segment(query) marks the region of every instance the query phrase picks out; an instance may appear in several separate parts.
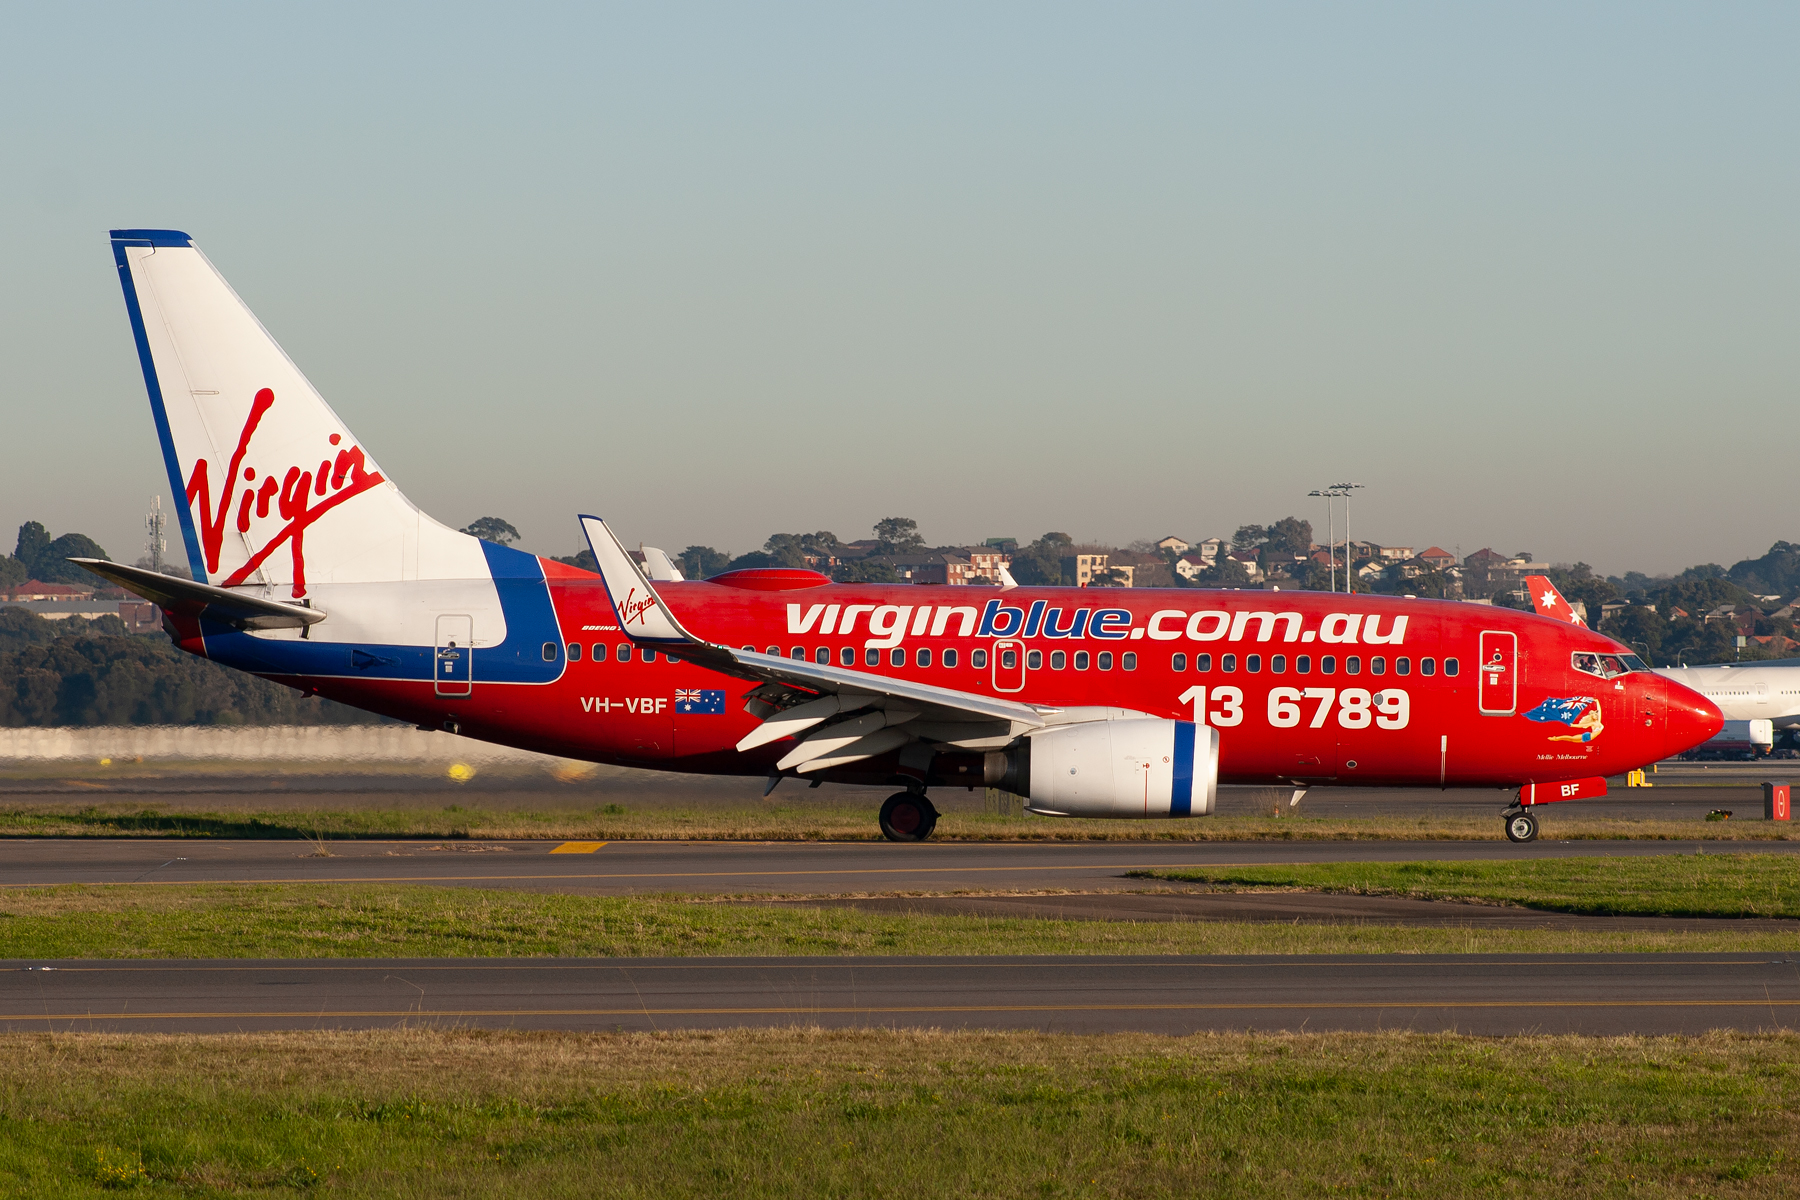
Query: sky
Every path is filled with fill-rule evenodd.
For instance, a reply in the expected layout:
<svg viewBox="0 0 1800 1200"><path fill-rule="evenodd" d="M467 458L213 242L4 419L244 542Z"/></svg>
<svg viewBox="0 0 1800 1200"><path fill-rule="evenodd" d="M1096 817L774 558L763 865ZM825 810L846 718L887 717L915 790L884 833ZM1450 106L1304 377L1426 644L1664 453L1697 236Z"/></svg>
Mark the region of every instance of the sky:
<svg viewBox="0 0 1800 1200"><path fill-rule="evenodd" d="M1653 573L1756 555L1800 531L1783 432L1800 390L1799 6L1780 4L915 4L425 5L15 5L0 47L0 213L14 232L0 279L0 538L25 519L89 534L127 562L142 553L142 513L167 487L105 233L114 226L188 231L402 489L446 524L499 515L539 553L574 553L578 511L604 514L627 542L745 552L776 530L864 537L878 518L910 515L934 545L1064 530L1083 542L1219 535L1294 513L1325 529L1318 486L1357 481L1352 534L1379 542L1513 553Z"/></svg>

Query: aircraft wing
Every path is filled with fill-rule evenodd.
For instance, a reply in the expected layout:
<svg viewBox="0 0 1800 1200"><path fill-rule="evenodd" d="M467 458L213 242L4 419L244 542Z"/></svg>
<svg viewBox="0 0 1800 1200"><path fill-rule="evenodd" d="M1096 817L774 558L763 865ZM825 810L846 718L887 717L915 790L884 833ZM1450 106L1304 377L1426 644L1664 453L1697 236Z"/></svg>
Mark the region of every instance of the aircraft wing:
<svg viewBox="0 0 1800 1200"><path fill-rule="evenodd" d="M644 573L602 519L584 515L580 519L622 631L634 642L759 685L750 692L748 709L764 722L737 745L740 752L787 738L802 738L801 743L778 763L778 770L816 771L881 754L921 738L967 749L997 749L1026 732L1053 724L1123 715L1124 710L1068 710L1029 704L712 643L687 631L645 578Z"/></svg>
<svg viewBox="0 0 1800 1200"><path fill-rule="evenodd" d="M249 595L240 590L224 588L99 559L71 558L73 562L174 614L214 620L246 630L304 627L326 619L325 611Z"/></svg>
<svg viewBox="0 0 1800 1200"><path fill-rule="evenodd" d="M1524 581L1531 596L1534 609L1538 614L1581 627L1588 628L1587 623L1580 617L1546 575L1529 575Z"/></svg>

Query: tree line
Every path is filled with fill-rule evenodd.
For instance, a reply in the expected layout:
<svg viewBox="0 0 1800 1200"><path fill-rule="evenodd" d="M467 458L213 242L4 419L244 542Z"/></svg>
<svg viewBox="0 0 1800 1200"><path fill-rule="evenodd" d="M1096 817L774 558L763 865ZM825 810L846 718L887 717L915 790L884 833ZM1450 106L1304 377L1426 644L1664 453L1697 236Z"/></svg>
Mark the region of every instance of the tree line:
<svg viewBox="0 0 1800 1200"><path fill-rule="evenodd" d="M102 583L97 577L66 560L73 557L99 558L111 561L110 557L97 542L83 534L67 533L52 539L44 525L36 521L27 521L19 527L14 554L0 558L0 592L31 580L92 586Z"/></svg>
<svg viewBox="0 0 1800 1200"><path fill-rule="evenodd" d="M375 723L386 719L333 701L306 697L297 690L181 652L164 634L130 635L120 618L49 620L21 608L0 608L0 726L177 725L319 725Z"/></svg>

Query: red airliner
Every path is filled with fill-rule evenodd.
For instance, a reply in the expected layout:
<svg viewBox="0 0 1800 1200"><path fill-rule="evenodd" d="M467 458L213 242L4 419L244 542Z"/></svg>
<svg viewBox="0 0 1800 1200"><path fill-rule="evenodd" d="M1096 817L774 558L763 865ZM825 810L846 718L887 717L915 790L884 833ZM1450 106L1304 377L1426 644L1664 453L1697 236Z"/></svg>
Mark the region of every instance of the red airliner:
<svg viewBox="0 0 1800 1200"><path fill-rule="evenodd" d="M1537 836L1536 804L1606 794L1605 779L1697 745L1721 728L1720 711L1702 695L1652 673L1622 646L1592 631L1510 610L1438 601L1303 592L849 585L806 570L748 570L687 582L653 549L642 567L598 518L581 518L599 569L595 575L457 532L432 520L404 497L184 233L125 229L112 232L117 266L178 511L193 581L90 559L83 564L162 606L170 635L187 651L304 690L434 729L578 759L683 772L902 786L880 813L882 833L899 842L929 837L937 817L928 788L997 786L1025 797L1033 813L1159 819L1211 814L1220 784L1516 789L1504 830L1516 842Z"/></svg>

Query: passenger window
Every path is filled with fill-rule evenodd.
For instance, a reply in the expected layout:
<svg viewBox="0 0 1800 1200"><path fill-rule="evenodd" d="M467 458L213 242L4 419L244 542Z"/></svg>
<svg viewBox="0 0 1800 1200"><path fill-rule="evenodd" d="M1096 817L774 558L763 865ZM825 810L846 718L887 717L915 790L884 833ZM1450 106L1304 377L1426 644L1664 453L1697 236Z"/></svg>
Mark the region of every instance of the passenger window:
<svg viewBox="0 0 1800 1200"><path fill-rule="evenodd" d="M831 661L831 653L828 647L818 647L815 651L814 659L817 664L822 665L829 665Z"/></svg>
<svg viewBox="0 0 1800 1200"><path fill-rule="evenodd" d="M1097 656L1097 669L1104 671L1108 671L1112 669L1113 665L1113 653L1109 652L1099 652Z"/></svg>
<svg viewBox="0 0 1800 1200"><path fill-rule="evenodd" d="M1212 656L1208 653L1202 653L1196 655L1195 663L1197 672L1209 672L1212 668Z"/></svg>
<svg viewBox="0 0 1800 1200"><path fill-rule="evenodd" d="M932 651L928 648L922 648L916 651L915 658L916 665L921 668L926 668L931 666L932 662Z"/></svg>
<svg viewBox="0 0 1800 1200"><path fill-rule="evenodd" d="M1037 670L1042 669L1042 651L1035 649L1028 651L1026 660L1028 669L1033 670Z"/></svg>
<svg viewBox="0 0 1800 1200"><path fill-rule="evenodd" d="M790 657L795 660L804 661L807 656L804 648L796 646L791 648L790 653Z"/></svg>
<svg viewBox="0 0 1800 1200"><path fill-rule="evenodd" d="M904 667L906 663L906 655L904 649L895 646L890 652L889 660L892 667Z"/></svg>
<svg viewBox="0 0 1800 1200"><path fill-rule="evenodd" d="M645 647L640 649L640 654L641 660L645 663L654 663L656 660L656 652L652 649Z"/></svg>
<svg viewBox="0 0 1800 1200"><path fill-rule="evenodd" d="M881 661L881 655L879 649L871 648L866 648L864 655L864 661L866 666L879 666Z"/></svg>
<svg viewBox="0 0 1800 1200"><path fill-rule="evenodd" d="M1352 675L1360 674L1361 668L1361 660L1359 656L1346 656L1345 663L1345 673Z"/></svg>
<svg viewBox="0 0 1800 1200"><path fill-rule="evenodd" d="M1337 664L1335 656L1327 655L1320 658L1320 673L1325 674L1331 674L1335 673Z"/></svg>
<svg viewBox="0 0 1800 1200"><path fill-rule="evenodd" d="M633 654L633 649L631 645L627 643L622 643L617 645L616 650L616 655L619 662L626 663L631 661ZM771 653L779 653L778 649L771 647Z"/></svg>
<svg viewBox="0 0 1800 1200"><path fill-rule="evenodd" d="M1051 669L1059 671L1065 669L1067 662L1067 657L1065 651L1057 650L1052 652L1050 659Z"/></svg>
<svg viewBox="0 0 1800 1200"><path fill-rule="evenodd" d="M1311 669L1311 659L1309 655L1301 655L1296 658L1295 669L1297 673L1303 674L1310 673Z"/></svg>
<svg viewBox="0 0 1800 1200"><path fill-rule="evenodd" d="M1386 673L1386 660L1384 656L1373 656L1370 661L1370 669L1372 674L1377 675L1381 675Z"/></svg>
<svg viewBox="0 0 1800 1200"><path fill-rule="evenodd" d="M1250 673L1257 673L1261 671L1262 667L1262 658L1260 654L1251 654L1246 656L1245 670Z"/></svg>
<svg viewBox="0 0 1800 1200"><path fill-rule="evenodd" d="M770 656L779 657L781 654L781 649L777 646L767 646L765 652Z"/></svg>
<svg viewBox="0 0 1800 1200"><path fill-rule="evenodd" d="M1121 654L1121 669L1128 671L1134 671L1137 667L1137 655L1133 652L1125 652Z"/></svg>
<svg viewBox="0 0 1800 1200"><path fill-rule="evenodd" d="M943 650L942 659L942 665L946 668L955 668L958 664L958 651L953 648Z"/></svg>
<svg viewBox="0 0 1800 1200"><path fill-rule="evenodd" d="M1287 668L1287 661L1285 655L1274 655L1271 659L1271 666L1270 668L1272 673L1284 673Z"/></svg>
<svg viewBox="0 0 1800 1200"><path fill-rule="evenodd" d="M971 664L973 669L984 669L987 665L987 651L984 649L977 649L971 652Z"/></svg>
<svg viewBox="0 0 1800 1200"><path fill-rule="evenodd" d="M1395 660L1395 673L1403 676L1411 674L1411 660L1406 657L1400 657Z"/></svg>
<svg viewBox="0 0 1800 1200"><path fill-rule="evenodd" d="M1085 651L1077 651L1074 656L1074 669L1078 671L1086 671L1089 667L1089 652Z"/></svg>
<svg viewBox="0 0 1800 1200"><path fill-rule="evenodd" d="M608 649L604 643L594 643L591 648L591 657L594 662L603 662L608 660Z"/></svg>
<svg viewBox="0 0 1800 1200"><path fill-rule="evenodd" d="M1221 670L1225 672L1235 672L1237 668L1237 657L1233 654L1226 654L1221 656Z"/></svg>
<svg viewBox="0 0 1800 1200"><path fill-rule="evenodd" d="M1421 675L1427 676L1431 676L1435 675L1436 663L1433 658L1421 658L1419 665Z"/></svg>
<svg viewBox="0 0 1800 1200"><path fill-rule="evenodd" d="M556 643L552 642L545 642L542 646L542 657L544 661L555 661L557 657L557 652Z"/></svg>
<svg viewBox="0 0 1800 1200"><path fill-rule="evenodd" d="M582 646L578 643L569 643L566 648L569 661L573 662L580 661L582 657Z"/></svg>
<svg viewBox="0 0 1800 1200"><path fill-rule="evenodd" d="M1455 658L1446 658L1443 663L1443 675L1453 677L1459 675L1459 660Z"/></svg>
<svg viewBox="0 0 1800 1200"><path fill-rule="evenodd" d="M846 646L840 650L840 662L843 667L854 667L856 664L856 653L854 647Z"/></svg>
<svg viewBox="0 0 1800 1200"><path fill-rule="evenodd" d="M1003 668L1008 670L1016 668L1018 661L1016 649L1010 647L1003 649L1000 653L1001 657L1000 664Z"/></svg>
<svg viewBox="0 0 1800 1200"><path fill-rule="evenodd" d="M1187 654L1178 652L1173 654L1171 662L1172 670L1178 673L1185 672L1188 665Z"/></svg>

